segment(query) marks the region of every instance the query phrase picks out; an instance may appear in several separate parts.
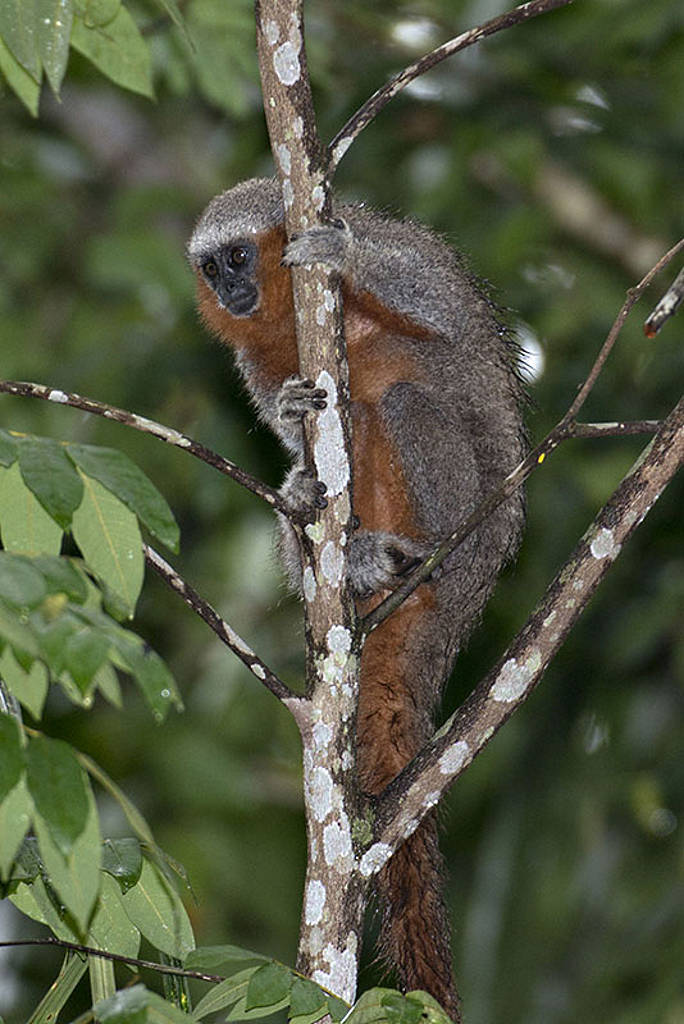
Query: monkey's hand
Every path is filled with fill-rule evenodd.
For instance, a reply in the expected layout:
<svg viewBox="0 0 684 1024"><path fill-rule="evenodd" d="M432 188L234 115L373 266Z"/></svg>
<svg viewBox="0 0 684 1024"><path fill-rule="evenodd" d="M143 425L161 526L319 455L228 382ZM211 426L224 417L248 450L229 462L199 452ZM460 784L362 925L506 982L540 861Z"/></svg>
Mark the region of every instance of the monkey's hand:
<svg viewBox="0 0 684 1024"><path fill-rule="evenodd" d="M352 588L358 597L368 597L377 592L394 589L408 573L426 557L433 547L429 542L421 541L380 530L371 531L360 529L352 537L349 553L349 572Z"/></svg>
<svg viewBox="0 0 684 1024"><path fill-rule="evenodd" d="M321 411L327 407L327 394L325 389L315 386L314 381L296 376L290 376L284 380L275 398L275 423L271 423L281 439L290 450L300 457L303 451L302 421L307 412Z"/></svg>
<svg viewBox="0 0 684 1024"><path fill-rule="evenodd" d="M322 264L339 273L344 273L350 264L350 254L353 241L352 233L345 221L339 218L328 225L312 228L293 238L285 247L282 263L287 266L302 266L316 264Z"/></svg>

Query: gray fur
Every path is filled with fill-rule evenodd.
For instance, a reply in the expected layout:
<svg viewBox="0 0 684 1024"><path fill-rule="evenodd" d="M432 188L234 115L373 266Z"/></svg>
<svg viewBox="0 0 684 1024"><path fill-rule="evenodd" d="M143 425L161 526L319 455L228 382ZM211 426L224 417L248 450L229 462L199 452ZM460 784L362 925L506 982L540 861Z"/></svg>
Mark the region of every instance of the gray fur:
<svg viewBox="0 0 684 1024"><path fill-rule="evenodd" d="M472 275L465 268L462 258L432 231L414 221L393 219L360 205L333 204L336 223L303 233L288 244L283 261L291 265L321 262L338 271L356 291L371 293L390 309L434 333L430 339L412 341L422 380L396 383L381 399L382 413L400 457L419 523L428 538L438 540L448 534L523 457L524 437L520 413L522 389L515 367L516 353L491 304ZM445 633L440 642L454 649L463 643L480 614L503 563L516 552L524 515L520 492L497 511L451 556L437 585ZM188 246L189 261L196 267L217 248L267 231L283 222L279 184L273 179L251 179L214 198L200 217ZM374 546L378 564L369 566L369 543L353 545L350 572L356 593L387 586L388 545L411 555L415 541L389 533ZM247 359L237 360L258 411L295 456L301 453L301 431L295 418L283 415L283 394L257 387ZM299 572L296 545L286 536L282 547L290 578ZM298 490L297 463L284 488L294 500Z"/></svg>
<svg viewBox="0 0 684 1024"><path fill-rule="evenodd" d="M394 381L379 399L379 413L399 460L420 540L383 530L370 532L362 522L351 541L348 561L351 585L360 597L392 588L409 569L455 528L518 463L526 450L521 417L522 389L516 369L516 348L497 319L496 311L459 256L434 233L413 221L392 219L363 206L334 205L336 223L303 233L285 248L285 264L323 263L339 273L351 292L370 293L402 321L395 339L397 351L414 356L415 379ZM403 641L404 650L378 667L373 690L388 694L404 692L408 681L409 700L392 726L410 736L414 752L431 736L435 708L457 653L478 620L503 565L517 550L523 522L523 500L520 490L486 519L446 561L429 582L435 601ZM440 863L434 818L428 818L379 875L378 886L385 907L380 945L398 968L401 985L429 989L455 1017L457 1003L451 980L447 917L440 894ZM187 249L195 268L219 248L262 233L283 223L280 189L275 181L254 179L214 198L200 219ZM237 360L258 411L296 457L282 491L291 506L315 503L316 494L302 474L302 431L296 408L306 409L307 394L296 381L279 390L259 385L254 369L243 356ZM292 583L301 584L299 552L292 528L281 516L281 555ZM377 736L366 762L375 760L394 741L390 734ZM418 962L424 956L442 978L431 982ZM428 337L416 337L415 327L428 329Z"/></svg>

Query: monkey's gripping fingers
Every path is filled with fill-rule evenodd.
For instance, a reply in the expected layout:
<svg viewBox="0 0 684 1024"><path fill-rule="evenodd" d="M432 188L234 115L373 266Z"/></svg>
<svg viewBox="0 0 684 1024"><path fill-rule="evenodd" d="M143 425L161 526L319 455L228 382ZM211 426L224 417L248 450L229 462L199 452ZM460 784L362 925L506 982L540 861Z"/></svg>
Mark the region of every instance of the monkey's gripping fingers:
<svg viewBox="0 0 684 1024"><path fill-rule="evenodd" d="M430 544L384 531L359 530L352 537L349 554L349 570L351 586L358 597L366 597L383 590L393 590L401 581L433 548Z"/></svg>
<svg viewBox="0 0 684 1024"><path fill-rule="evenodd" d="M290 376L283 381L276 400L276 404L278 419L282 422L302 419L307 412L325 410L327 403L327 392L322 388L316 387L313 381L296 376Z"/></svg>
<svg viewBox="0 0 684 1024"><path fill-rule="evenodd" d="M309 519L313 518L312 509L321 509L327 507L327 501L325 497L326 485L319 480L308 470L299 466L295 466L290 471L280 491L289 511Z"/></svg>
<svg viewBox="0 0 684 1024"><path fill-rule="evenodd" d="M336 219L332 224L312 228L293 238L285 248L281 263L287 266L303 266L315 264L322 264L339 273L343 273L349 265L349 259L353 238L351 231L344 220Z"/></svg>

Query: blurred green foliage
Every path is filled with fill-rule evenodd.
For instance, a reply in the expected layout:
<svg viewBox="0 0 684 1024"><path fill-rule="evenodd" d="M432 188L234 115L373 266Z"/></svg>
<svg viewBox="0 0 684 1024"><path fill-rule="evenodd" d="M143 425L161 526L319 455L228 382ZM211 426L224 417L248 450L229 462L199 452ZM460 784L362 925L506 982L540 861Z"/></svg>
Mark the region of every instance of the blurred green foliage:
<svg viewBox="0 0 684 1024"><path fill-rule="evenodd" d="M538 690L453 789L444 818L457 973L469 1024L560 1024L576 1020L676 1024L684 1022L684 803L684 559L681 478L670 487L614 568ZM258 88L251 13L247 1L190 0L182 6L195 50L157 5L140 2L128 5L151 50L155 103L110 84L85 57L72 51L60 103L44 88L37 120L7 91L0 107L0 347L3 377L40 381L133 410L181 429L276 484L286 463L273 438L255 422L228 358L199 328L182 247L208 197L243 177L271 171ZM677 0L590 0L508 32L441 65L391 104L346 155L337 178L341 193L426 220L461 247L544 364L530 387L529 433L538 439L567 409L628 289L682 232L684 30ZM144 811L163 847L186 866L197 898L187 904L199 942L236 942L293 962L305 855L297 732L283 710L159 581L147 581L136 625L172 666L187 708L157 728L137 692L126 686L123 714L102 703L86 716L52 694L48 731L93 755ZM170 501L182 528L177 569L295 686L302 669L300 612L284 589L272 550L270 516L255 499L187 455L118 426L53 404L3 396L0 426L77 442L119 446L140 464ZM502 582L448 689L447 708L463 697L519 627L587 524L645 443L638 439L576 442L558 451L530 481L527 537L517 565ZM375 87L422 52L503 9L500 4L438 0L327 3L307 1L309 61L323 136L329 139ZM679 395L684 367L681 324L672 321L655 342L644 339L640 323L674 274L667 272L632 315L585 411L588 420L665 416ZM58 954L23 950L0 959L0 1014L18 1024L58 970ZM11 910L1 909L0 931L5 939L36 933ZM110 835L129 834L114 805L102 800ZM379 976L369 957L364 984Z"/></svg>

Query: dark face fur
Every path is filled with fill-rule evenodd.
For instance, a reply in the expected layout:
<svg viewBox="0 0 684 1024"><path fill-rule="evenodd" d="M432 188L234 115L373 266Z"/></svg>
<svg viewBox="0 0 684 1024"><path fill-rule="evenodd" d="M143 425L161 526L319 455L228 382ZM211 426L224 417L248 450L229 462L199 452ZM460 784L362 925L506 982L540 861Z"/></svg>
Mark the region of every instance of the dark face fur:
<svg viewBox="0 0 684 1024"><path fill-rule="evenodd" d="M246 317L254 313L259 304L259 290L256 277L257 261L257 248L251 241L237 240L201 257L197 262L197 266L206 282L216 294L218 304L234 316Z"/></svg>

